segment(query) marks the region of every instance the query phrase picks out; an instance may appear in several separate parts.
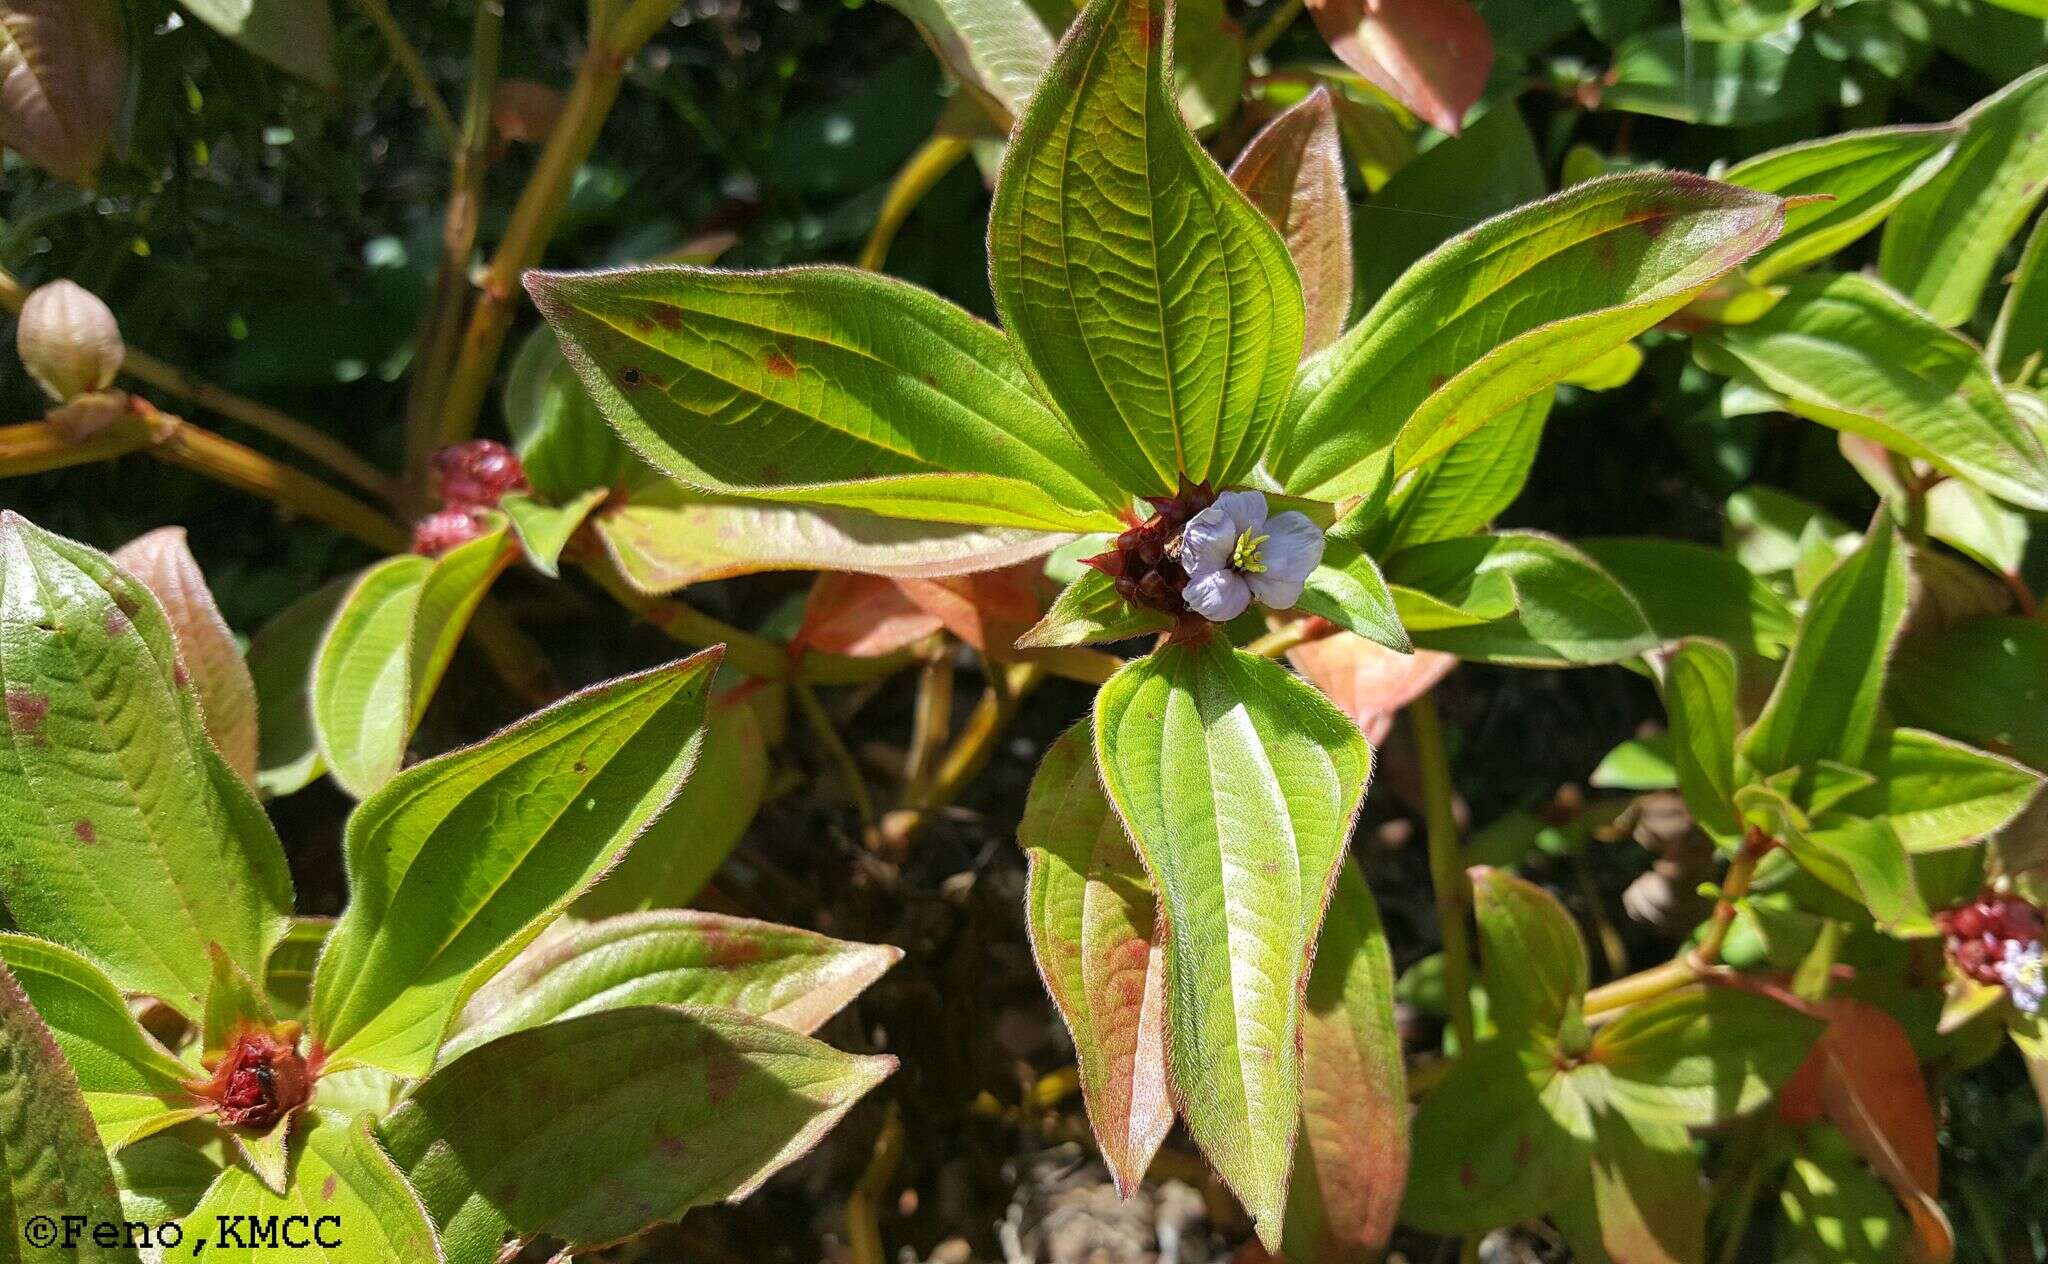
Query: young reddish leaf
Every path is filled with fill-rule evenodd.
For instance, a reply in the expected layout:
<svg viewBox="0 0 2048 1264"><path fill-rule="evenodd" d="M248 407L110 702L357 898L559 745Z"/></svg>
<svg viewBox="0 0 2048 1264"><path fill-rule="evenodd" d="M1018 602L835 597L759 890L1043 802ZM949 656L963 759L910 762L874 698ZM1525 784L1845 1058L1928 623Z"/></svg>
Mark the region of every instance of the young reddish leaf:
<svg viewBox="0 0 2048 1264"><path fill-rule="evenodd" d="M0 0L0 142L58 177L82 184L89 182L101 164L118 123L128 76L127 48L118 0Z"/></svg>
<svg viewBox="0 0 2048 1264"><path fill-rule="evenodd" d="M253 678L187 544L184 527L164 527L134 539L110 555L115 563L149 588L163 606L176 642L179 662L188 671L198 691L207 733L230 767L245 780L254 785L258 750L257 699Z"/></svg>
<svg viewBox="0 0 2048 1264"><path fill-rule="evenodd" d="M1352 304L1353 268L1349 204L1345 189L1344 157L1332 93L1321 86L1306 99L1276 117L1248 143L1229 172L1232 181L1281 232L1301 281L1306 314L1304 359L1337 340Z"/></svg>
<svg viewBox="0 0 2048 1264"><path fill-rule="evenodd" d="M1041 562L1034 560L1011 566L952 577L927 579L904 578L894 581L903 594L919 608L940 619L948 630L979 653L1002 653L1041 618L1049 593Z"/></svg>
<svg viewBox="0 0 2048 1264"><path fill-rule="evenodd" d="M944 621L917 604L892 580L876 576L829 573L819 576L807 598L803 623L791 644L792 651L805 650L878 658L898 651L942 629Z"/></svg>
<svg viewBox="0 0 2048 1264"><path fill-rule="evenodd" d="M1376 1259L1393 1231L1407 1178L1410 1138L1405 1066L1393 1004L1394 978L1390 952L1373 897L1355 861L1347 861L1339 876L1309 984L1303 1028L1302 1123L1289 1190L1282 1249L1289 1264L1337 1264Z"/></svg>
<svg viewBox="0 0 2048 1264"><path fill-rule="evenodd" d="M1076 725L1049 749L1034 779L1017 837L1029 856L1027 925L1040 974L1073 1037L1087 1110L1103 1156L1121 1193L1135 1192L1175 1116L1166 1090L1164 969L1156 931L1157 898L1130 843L1102 791L1087 725Z"/></svg>
<svg viewBox="0 0 2048 1264"><path fill-rule="evenodd" d="M1465 114L1481 95L1493 63L1494 46L1484 21L1465 0L1309 0L1308 7L1317 26L1341 60L1430 124L1457 136Z"/></svg>
<svg viewBox="0 0 2048 1264"><path fill-rule="evenodd" d="M1453 655L1425 649L1403 655L1353 633L1339 633L1297 646L1288 652L1289 662L1359 725L1369 743L1382 743L1400 710L1438 683L1458 661Z"/></svg>
<svg viewBox="0 0 2048 1264"><path fill-rule="evenodd" d="M1894 1018L1872 1004L1848 998L1836 998L1811 1007L1828 1025L1794 1078L1785 1086L1779 1105L1781 1118L1799 1128L1824 1117L1834 1124L1897 1195L1913 1226L1919 1261L1946 1261L1954 1254L1954 1234L1936 1198L1940 1183L1937 1124L1918 1059L1907 1034Z"/></svg>

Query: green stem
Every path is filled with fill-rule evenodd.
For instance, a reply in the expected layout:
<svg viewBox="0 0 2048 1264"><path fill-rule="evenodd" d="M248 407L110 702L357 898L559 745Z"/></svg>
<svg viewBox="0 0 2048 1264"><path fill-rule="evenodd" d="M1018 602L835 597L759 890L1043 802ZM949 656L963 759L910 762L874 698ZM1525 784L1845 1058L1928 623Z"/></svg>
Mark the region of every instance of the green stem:
<svg viewBox="0 0 2048 1264"><path fill-rule="evenodd" d="M1472 961L1467 925L1471 896L1468 876L1463 865L1453 806L1453 789L1441 721L1432 693L1425 693L1408 706L1408 715L1417 752L1424 797L1428 856L1443 951L1446 1004L1463 1054L1472 1048L1476 1031L1470 996Z"/></svg>
<svg viewBox="0 0 2048 1264"><path fill-rule="evenodd" d="M460 142L453 116L435 88L416 49L397 22L384 0L356 0L356 4L377 29L389 48L400 71L411 84L415 97L428 114L435 130L452 149Z"/></svg>
<svg viewBox="0 0 2048 1264"><path fill-rule="evenodd" d="M1263 21L1246 42L1247 57L1261 56L1271 47L1302 12L1304 7L1304 0L1283 0L1269 17Z"/></svg>
<svg viewBox="0 0 2048 1264"><path fill-rule="evenodd" d="M863 247L858 263L861 268L874 271L882 269L895 236L914 208L946 174L969 153L970 147L966 138L940 133L934 135L916 150L899 171L888 191L873 228Z"/></svg>
<svg viewBox="0 0 2048 1264"><path fill-rule="evenodd" d="M424 492L430 458L440 437L439 413L459 342L470 290L469 275L479 222L492 135L491 102L498 81L504 10L501 0L485 0L477 6L471 49L472 76L465 104L461 140L455 152L449 200L444 215L441 258L408 394L406 420L406 486L415 497Z"/></svg>
<svg viewBox="0 0 2048 1264"><path fill-rule="evenodd" d="M791 681L791 688L808 723L840 771L842 779L864 826L872 829L876 820L873 801L857 762L811 685L801 680Z"/></svg>

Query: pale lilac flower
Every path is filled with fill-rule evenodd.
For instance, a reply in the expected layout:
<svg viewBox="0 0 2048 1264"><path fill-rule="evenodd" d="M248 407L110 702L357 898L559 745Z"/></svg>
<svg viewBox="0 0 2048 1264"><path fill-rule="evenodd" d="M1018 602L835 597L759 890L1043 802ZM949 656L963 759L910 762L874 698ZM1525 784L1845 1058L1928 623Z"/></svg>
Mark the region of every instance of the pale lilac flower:
<svg viewBox="0 0 2048 1264"><path fill-rule="evenodd" d="M2025 945L2016 940L2007 940L2004 953L1996 968L2015 1006L2029 1015L2040 1014L2048 997L2048 960L2044 960L2043 946L2039 941Z"/></svg>
<svg viewBox="0 0 2048 1264"><path fill-rule="evenodd" d="M1286 610L1298 604L1307 578L1320 562L1324 548L1324 534L1302 513L1286 510L1269 518L1266 500L1261 492L1226 492L1188 522L1183 532L1180 559L1189 578L1183 596L1189 608L1213 622L1226 622L1242 614L1254 597L1271 609Z"/></svg>

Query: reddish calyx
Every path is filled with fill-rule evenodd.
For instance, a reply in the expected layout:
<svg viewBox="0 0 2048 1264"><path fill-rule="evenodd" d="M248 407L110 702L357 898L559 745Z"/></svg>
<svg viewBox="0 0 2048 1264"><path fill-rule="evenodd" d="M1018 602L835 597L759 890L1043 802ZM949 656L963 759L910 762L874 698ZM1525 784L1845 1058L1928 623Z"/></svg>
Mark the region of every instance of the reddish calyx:
<svg viewBox="0 0 2048 1264"><path fill-rule="evenodd" d="M1935 921L1945 936L1949 955L1961 972L1981 982L2000 985L2006 981L1998 969L2011 951L2040 943L2045 928L2041 909L2026 900L1985 889L1973 902L1937 913Z"/></svg>
<svg viewBox="0 0 2048 1264"><path fill-rule="evenodd" d="M243 1027L212 1067L211 1079L186 1084L197 1097L212 1103L222 1126L266 1132L310 1100L315 1074L297 1048L298 1024L288 1023L272 1028Z"/></svg>
<svg viewBox="0 0 2048 1264"><path fill-rule="evenodd" d="M517 455L497 441L480 439L445 447L432 457L443 508L419 519L414 529L413 551L428 556L437 556L478 537L483 531L483 514L496 507L505 495L529 488L522 464Z"/></svg>
<svg viewBox="0 0 2048 1264"><path fill-rule="evenodd" d="M1215 501L1215 494L1207 484L1192 484L1182 475L1178 492L1174 496L1145 498L1155 509L1155 515L1119 534L1108 551L1083 560L1083 564L1094 568L1111 578L1117 592L1126 602L1178 617L1189 614L1183 594L1188 576L1178 557L1181 532L1188 521Z"/></svg>

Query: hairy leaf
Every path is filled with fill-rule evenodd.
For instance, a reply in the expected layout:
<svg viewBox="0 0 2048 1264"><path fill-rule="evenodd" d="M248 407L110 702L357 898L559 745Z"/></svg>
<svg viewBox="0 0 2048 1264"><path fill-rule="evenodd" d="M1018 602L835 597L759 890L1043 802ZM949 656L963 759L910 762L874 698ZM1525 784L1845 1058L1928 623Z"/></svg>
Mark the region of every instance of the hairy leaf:
<svg viewBox="0 0 2048 1264"><path fill-rule="evenodd" d="M254 784L258 754L257 700L252 676L188 546L184 527L163 527L132 540L111 555L113 562L148 587L156 596L170 622L180 663L196 685L208 734L226 762L245 780Z"/></svg>
<svg viewBox="0 0 2048 1264"><path fill-rule="evenodd" d="M1469 625L1426 630L1401 611L1418 645L1474 660L1538 666L1559 666L1620 661L1652 648L1657 640L1641 608L1613 577L1584 554L1562 541L1531 533L1514 532L1434 542L1405 549L1387 560L1387 576L1392 583L1448 596L1477 583L1504 583L1515 598L1511 615Z"/></svg>
<svg viewBox="0 0 2048 1264"><path fill-rule="evenodd" d="M1454 238L1410 269L1342 340L1305 366L1277 477L1291 493L1335 496L1363 491L1377 479L1369 465L1390 460L1397 474L1415 469L1519 402L1651 327L1774 238L1783 219L1780 199L1681 173L1657 173L1600 178L1482 224Z"/></svg>
<svg viewBox="0 0 2048 1264"><path fill-rule="evenodd" d="M1899 206L1887 225L1878 259L1881 273L1944 326L1958 326L1973 314L2002 250L2037 204L2048 181L2048 147L2039 143L2040 132L2048 125L2048 67L2043 65L1975 105L1956 120L1962 131L1954 158L1941 172Z"/></svg>
<svg viewBox="0 0 2048 1264"><path fill-rule="evenodd" d="M1115 591L1113 580L1091 567L1061 591L1043 618L1016 642L1018 648L1027 649L1119 641L1148 634L1169 631L1175 623L1171 617L1160 612L1128 603Z"/></svg>
<svg viewBox="0 0 2048 1264"><path fill-rule="evenodd" d="M1324 558L1308 578L1298 608L1328 620L1338 627L1401 653L1412 652L1413 646L1396 610L1395 599L1373 558L1351 540L1334 531L1327 537Z"/></svg>
<svg viewBox="0 0 2048 1264"><path fill-rule="evenodd" d="M1729 183L1790 198L1825 195L1822 199L1787 208L1783 234L1747 264L1744 272L1759 286L1825 259L1879 225L1902 200L1926 183L1950 160L1960 128L1953 124L1899 126L1846 132L1776 149L1738 163L1721 175Z"/></svg>
<svg viewBox="0 0 2048 1264"><path fill-rule="evenodd" d="M1742 835L1742 823L1735 805L1735 739L1740 723L1737 661L1725 647L1708 640L1687 640L1673 653L1665 673L1663 696L1669 720L1678 783L1687 806L1699 826L1715 839L1727 843Z"/></svg>
<svg viewBox="0 0 2048 1264"><path fill-rule="evenodd" d="M551 577L558 576L560 558L572 537L609 493L605 487L595 487L572 497L559 505L548 504L523 494L507 495L498 506L505 515L528 561L538 570Z"/></svg>
<svg viewBox="0 0 2048 1264"><path fill-rule="evenodd" d="M1056 34L1028 0L888 0L913 21L955 80L1007 128L1022 114L1053 56Z"/></svg>
<svg viewBox="0 0 2048 1264"><path fill-rule="evenodd" d="M7 905L17 927L83 952L123 990L153 994L189 1016L197 1016L209 974L207 943L217 940L236 961L260 970L293 902L282 846L250 790L224 763L206 737L196 689L179 666L171 626L153 595L101 555L0 510L0 686L4 686L7 725L0 732L0 863Z"/></svg>
<svg viewBox="0 0 2048 1264"><path fill-rule="evenodd" d="M2041 438L2011 409L1983 353L1962 337L1945 331L1881 283L1859 274L1814 274L1789 281L1786 296L1757 322L1720 327L1707 347L1713 353L1724 354L1785 400L1788 410L1838 429L1867 436L1904 455L1922 458L2021 506L2048 509L2048 453Z"/></svg>
<svg viewBox="0 0 2048 1264"><path fill-rule="evenodd" d="M1040 89L1011 139L990 218L989 256L996 307L1032 378L1078 431L1097 464L1130 493L1171 493L1179 476L1232 485L1257 464L1289 393L1304 341L1301 290L1281 236L1210 159L1182 124L1170 81L1172 8L1161 0L1093 0L1070 27Z"/></svg>
<svg viewBox="0 0 2048 1264"><path fill-rule="evenodd" d="M459 1006L622 855L646 824L666 807L696 758L708 683L719 653L711 651L579 693L469 748L417 765L394 778L350 817L344 843L352 900L328 939L316 970L310 1027L331 1068L370 1064L412 1077L426 1072Z"/></svg>
<svg viewBox="0 0 2048 1264"><path fill-rule="evenodd" d="M440 1226L449 1264L492 1264L507 1233L548 1234L581 1248L618 1240L702 1205L741 1198L807 1151L865 1094L895 1069L895 1058L850 1056L776 1024L726 1010L638 1006L590 1013L507 1035L468 1053L426 1079L380 1127L380 1137Z"/></svg>
<svg viewBox="0 0 2048 1264"><path fill-rule="evenodd" d="M1532 1028L1552 1035L1580 1005L1590 977L1585 945L1575 921L1554 896L1524 879L1486 865L1470 870L1491 1021L1510 1035Z"/></svg>
<svg viewBox="0 0 2048 1264"><path fill-rule="evenodd" d="M1167 1089L1164 972L1154 890L1098 780L1090 730L1077 724L1049 748L1035 776L1017 836L1030 861L1025 918L1039 972L1073 1038L1086 1106L1102 1155L1121 1192L1135 1192L1174 1119Z"/></svg>
<svg viewBox="0 0 2048 1264"><path fill-rule="evenodd" d="M925 291L893 279L833 266L745 274L684 267L655 267L591 274L528 273L527 284L598 407L631 445L663 472L697 488L870 511L895 517L1052 530L1114 528L1114 495L1063 422L1038 401L1001 334Z"/></svg>
<svg viewBox="0 0 2048 1264"><path fill-rule="evenodd" d="M1172 644L1120 671L1097 695L1094 728L1096 759L1104 786L1159 893L1165 928L1169 1076L1197 1143L1253 1214L1263 1241L1277 1247L1300 1104L1298 1046L1310 954L1370 769L1370 751L1349 721L1309 686L1268 661L1234 650L1217 635L1198 645Z"/></svg>
<svg viewBox="0 0 2048 1264"><path fill-rule="evenodd" d="M1555 393L1546 389L1537 392L1456 443L1438 457L1420 467L1390 496L1384 546L1377 551L1390 554L1410 545L1465 536L1484 529L1515 500L1526 483Z"/></svg>

